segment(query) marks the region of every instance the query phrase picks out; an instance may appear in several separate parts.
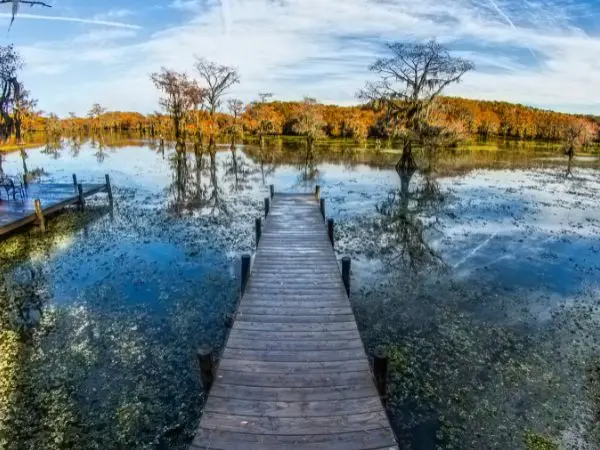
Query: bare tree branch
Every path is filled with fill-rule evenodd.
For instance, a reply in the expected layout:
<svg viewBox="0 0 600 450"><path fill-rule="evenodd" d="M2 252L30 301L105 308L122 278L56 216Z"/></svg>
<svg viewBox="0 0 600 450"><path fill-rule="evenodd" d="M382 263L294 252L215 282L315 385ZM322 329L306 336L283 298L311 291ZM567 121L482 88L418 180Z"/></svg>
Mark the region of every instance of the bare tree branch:
<svg viewBox="0 0 600 450"><path fill-rule="evenodd" d="M11 28L14 22L19 9L19 5L23 4L31 6L41 6L51 8L52 6L46 2L34 0L0 0L0 4L5 4L12 3L12 16L10 24L9 29Z"/></svg>

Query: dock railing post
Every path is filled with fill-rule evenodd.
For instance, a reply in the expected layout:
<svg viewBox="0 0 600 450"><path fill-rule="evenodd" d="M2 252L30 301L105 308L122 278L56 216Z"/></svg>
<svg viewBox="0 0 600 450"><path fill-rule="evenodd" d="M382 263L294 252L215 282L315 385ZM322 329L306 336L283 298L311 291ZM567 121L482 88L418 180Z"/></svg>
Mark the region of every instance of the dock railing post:
<svg viewBox="0 0 600 450"><path fill-rule="evenodd" d="M211 348L207 346L203 346L198 350L197 354L199 362L200 370L201 381L204 392L208 394L214 380L214 359L213 352Z"/></svg>
<svg viewBox="0 0 600 450"><path fill-rule="evenodd" d="M78 191L79 203L79 207L82 212L85 208L85 200L83 192L83 188L82 184L78 184L77 187Z"/></svg>
<svg viewBox="0 0 600 450"><path fill-rule="evenodd" d="M106 184L106 188L108 196L109 202L111 209L113 206L113 196L111 183L109 174L105 174Z"/></svg>
<svg viewBox="0 0 600 450"><path fill-rule="evenodd" d="M78 183L77 179L77 175L76 174L72 174L72 177L75 190L77 190Z"/></svg>
<svg viewBox="0 0 600 450"><path fill-rule="evenodd" d="M271 184L270 187L270 197L273 198L275 193L275 189L273 184Z"/></svg>
<svg viewBox="0 0 600 450"><path fill-rule="evenodd" d="M320 201L320 208L321 214L324 220L325 220L325 199L321 198Z"/></svg>
<svg viewBox="0 0 600 450"><path fill-rule="evenodd" d="M39 225L41 231L44 232L46 231L46 227L44 214L42 208L40 199L35 199L34 204L35 213L38 221Z"/></svg>
<svg viewBox="0 0 600 450"><path fill-rule="evenodd" d="M327 220L328 232L329 239L330 241L332 246L335 246L334 241L335 236L334 235L334 219L329 219Z"/></svg>
<svg viewBox="0 0 600 450"><path fill-rule="evenodd" d="M387 400L387 386L388 364L388 360L386 352L384 350L378 349L373 356L373 373L377 390L379 394L383 404L385 407Z"/></svg>
<svg viewBox="0 0 600 450"><path fill-rule="evenodd" d="M242 255L241 268L241 291L242 295L244 294L248 280L250 272L251 259L251 255L247 254Z"/></svg>
<svg viewBox="0 0 600 450"><path fill-rule="evenodd" d="M315 190L315 196L317 200L320 200L320 195L321 189L320 185L316 185Z"/></svg>
<svg viewBox="0 0 600 450"><path fill-rule="evenodd" d="M262 230L262 219L260 218L256 218L255 223L255 229L256 243L257 248L258 246L261 238Z"/></svg>
<svg viewBox="0 0 600 450"><path fill-rule="evenodd" d="M342 277L343 281L348 297L350 296L350 286L351 264L351 258L349 257L346 257L342 258Z"/></svg>
<svg viewBox="0 0 600 450"><path fill-rule="evenodd" d="M270 210L270 200L269 198L265 198L264 201L265 214L265 218L268 217Z"/></svg>

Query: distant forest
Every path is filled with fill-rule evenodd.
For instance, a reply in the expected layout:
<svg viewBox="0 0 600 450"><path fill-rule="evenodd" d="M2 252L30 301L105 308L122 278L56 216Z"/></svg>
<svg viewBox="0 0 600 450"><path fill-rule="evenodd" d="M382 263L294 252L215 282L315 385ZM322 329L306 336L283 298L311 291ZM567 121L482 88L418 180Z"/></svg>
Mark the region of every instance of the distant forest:
<svg viewBox="0 0 600 450"><path fill-rule="evenodd" d="M574 125L582 129L585 142L591 143L599 139L600 117L560 113L511 103L483 101L451 97L439 97L433 110L433 122L455 131L456 135L465 139L494 137L530 140L561 141L564 137L564 132ZM29 115L23 122L23 135L41 131L50 134L61 134L107 132L133 132L145 135L171 137L171 122L168 114L156 113L145 115L135 112L110 112L95 104L86 117L78 117L74 114L62 119L54 115L48 117L36 114ZM324 134L332 138L349 138L360 140L368 137L385 139L389 137L383 116L369 105L345 107L334 105L316 104L322 118ZM266 135L297 135L296 122L304 102L257 101L248 104L239 118L246 135L259 135L262 131L261 122L267 120L271 125ZM197 110L198 119L187 125L191 135L197 127L212 128L210 115L207 111ZM216 113L217 128L225 133L233 118L232 114Z"/></svg>

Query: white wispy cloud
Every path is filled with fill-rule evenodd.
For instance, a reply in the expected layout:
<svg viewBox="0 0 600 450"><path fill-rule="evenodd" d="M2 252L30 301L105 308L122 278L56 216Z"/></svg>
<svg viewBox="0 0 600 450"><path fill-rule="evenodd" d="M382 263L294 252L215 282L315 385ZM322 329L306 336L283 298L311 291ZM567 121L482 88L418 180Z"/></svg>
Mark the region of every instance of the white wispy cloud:
<svg viewBox="0 0 600 450"><path fill-rule="evenodd" d="M98 15L93 18L101 20L120 18L128 17L134 15L134 11L129 9L122 8L118 9L113 9L106 12Z"/></svg>
<svg viewBox="0 0 600 450"><path fill-rule="evenodd" d="M18 15L18 20L31 20L54 21L70 22L86 24L129 29L138 30L142 28L137 25L120 22L105 20L90 19L77 17L42 15L22 13ZM12 18L12 15L8 13L0 13L0 18Z"/></svg>
<svg viewBox="0 0 600 450"><path fill-rule="evenodd" d="M273 91L279 99L298 99L307 94L324 101L348 103L355 101L355 93L371 75L367 67L382 51L384 41L436 38L482 64L482 70L467 75L462 84L451 87L450 94L544 105L557 105L570 110L600 108L600 38L588 34L576 21L573 11L583 14L589 13L582 4L579 10L573 7L573 0L549 0L542 5L531 1L512 0L501 5L519 22L508 28L505 19L481 0L321 0L274 1L270 0L228 0L225 5L219 1L176 0L169 5L187 11L187 22L167 28L134 42L116 40L53 42L28 46L25 50L30 66L51 67L62 64L90 71L76 91L69 85L52 84L52 90L35 94L49 111L55 105L72 104L69 109L86 110L91 102L100 101L112 109L135 109L147 112L156 108L156 92L147 74L164 66L193 73L193 55L196 54L221 63L238 66L243 81L232 94L251 101L259 91ZM93 64L112 68L109 75L95 76ZM538 57L539 63L528 54L530 47Z"/></svg>
<svg viewBox="0 0 600 450"><path fill-rule="evenodd" d="M72 42L76 44L83 44L89 46L93 44L106 44L125 39L130 39L136 37L138 33L138 30L132 29L108 29L103 28L92 30L84 34L79 35L74 38Z"/></svg>

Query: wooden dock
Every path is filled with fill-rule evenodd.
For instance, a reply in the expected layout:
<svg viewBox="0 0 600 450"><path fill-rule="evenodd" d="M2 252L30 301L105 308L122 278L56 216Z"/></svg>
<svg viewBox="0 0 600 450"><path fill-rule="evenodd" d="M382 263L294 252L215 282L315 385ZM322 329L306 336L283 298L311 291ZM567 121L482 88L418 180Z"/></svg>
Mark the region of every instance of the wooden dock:
<svg viewBox="0 0 600 450"><path fill-rule="evenodd" d="M2 200L0 202L0 239L9 234L32 224L38 224L45 232L45 218L71 205L77 205L82 209L85 205L85 198L101 192L107 192L111 206L112 204L112 190L109 176L106 174L106 182L102 184L78 184L75 175L73 184L57 184L33 183L25 186L23 199L18 193L15 200L10 192L8 200L6 191L0 187Z"/></svg>
<svg viewBox="0 0 600 450"><path fill-rule="evenodd" d="M314 195L274 195L262 232L250 276L212 386L192 449L397 449L396 442L377 391L324 220Z"/></svg>

